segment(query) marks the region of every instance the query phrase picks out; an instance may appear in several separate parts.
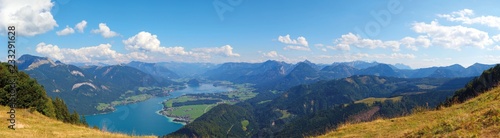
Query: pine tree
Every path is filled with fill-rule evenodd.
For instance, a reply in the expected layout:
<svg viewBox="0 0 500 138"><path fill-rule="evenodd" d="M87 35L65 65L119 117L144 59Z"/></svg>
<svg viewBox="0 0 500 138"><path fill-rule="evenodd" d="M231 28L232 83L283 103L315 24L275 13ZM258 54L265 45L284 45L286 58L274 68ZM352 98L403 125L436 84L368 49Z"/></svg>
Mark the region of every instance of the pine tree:
<svg viewBox="0 0 500 138"><path fill-rule="evenodd" d="M86 122L86 117L83 115L81 115L80 120L81 124L82 124L87 127L89 127L89 125L87 121Z"/></svg>

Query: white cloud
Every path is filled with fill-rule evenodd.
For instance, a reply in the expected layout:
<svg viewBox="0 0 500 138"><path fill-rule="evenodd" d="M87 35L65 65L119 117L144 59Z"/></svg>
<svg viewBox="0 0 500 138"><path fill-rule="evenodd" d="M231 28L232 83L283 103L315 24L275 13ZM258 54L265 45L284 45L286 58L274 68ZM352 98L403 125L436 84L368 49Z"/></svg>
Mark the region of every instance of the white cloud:
<svg viewBox="0 0 500 138"><path fill-rule="evenodd" d="M418 36L417 38L407 37L404 38L400 40L401 45L406 45L406 48L416 51L418 51L418 47L420 46L426 48L430 47L432 45L431 42L427 36Z"/></svg>
<svg viewBox="0 0 500 138"><path fill-rule="evenodd" d="M394 53L390 55L390 58L395 59L415 59L416 57L415 55L411 54Z"/></svg>
<svg viewBox="0 0 500 138"><path fill-rule="evenodd" d="M296 39L292 39L291 40L290 35L287 34L286 36L280 36L278 37L278 41L284 44L288 44L289 45L283 48L285 50L297 50L306 51L310 51L310 49L307 41L306 38L301 36Z"/></svg>
<svg viewBox="0 0 500 138"><path fill-rule="evenodd" d="M135 35L127 39L122 41L125 45L125 49L132 51L137 51L154 52L161 53L169 56L178 55L187 55L191 53L185 51L183 47L164 47L160 46L160 40L158 40L156 35L150 34L152 33L142 31Z"/></svg>
<svg viewBox="0 0 500 138"><path fill-rule="evenodd" d="M84 47L77 49L71 49L67 48L61 49L56 45L46 44L42 42L36 46L36 52L48 57L65 62L74 63L72 62L87 63L100 63L98 62L107 63L117 63L115 62L122 63L127 61L124 54L119 53L111 49L112 46L109 44L102 44L95 46Z"/></svg>
<svg viewBox="0 0 500 138"><path fill-rule="evenodd" d="M47 32L58 26L51 13L51 10L54 5L50 0L2 0L0 3L0 33L4 35L8 26L16 26L16 34L23 36L33 36Z"/></svg>
<svg viewBox="0 0 500 138"><path fill-rule="evenodd" d="M391 55L385 54L377 54L359 53L345 53L345 54L325 55L320 55L313 57L317 59L317 60L332 59L333 59L337 61L346 61L365 60L371 60L375 59L382 60L397 60L410 59L414 59L417 57L416 56L412 54L395 53L389 54Z"/></svg>
<svg viewBox="0 0 500 138"><path fill-rule="evenodd" d="M96 29L92 30L92 33L100 34L105 38L109 38L113 37L118 36L118 33L117 33L113 31L111 31L111 29L104 23L100 23L99 25L99 29Z"/></svg>
<svg viewBox="0 0 500 138"><path fill-rule="evenodd" d="M445 47L450 49L461 50L461 47L468 46L473 46L481 48L485 48L485 46L491 45L493 42L489 37L488 33L472 28L465 27L461 26L441 26L437 21L433 21L429 24L421 22L413 24L413 30L417 33L424 34L431 39L432 45L436 45Z"/></svg>
<svg viewBox="0 0 500 138"><path fill-rule="evenodd" d="M323 45L325 44L315 44L314 46L318 49L325 52L327 51L327 48Z"/></svg>
<svg viewBox="0 0 500 138"><path fill-rule="evenodd" d="M448 20L449 21L460 22L464 24L478 24L485 25L489 27L496 28L500 30L500 17L494 16L485 16L473 17L474 13L474 11L469 9L464 9L462 10L453 12L450 14L438 14L438 17L444 18Z"/></svg>
<svg viewBox="0 0 500 138"><path fill-rule="evenodd" d="M500 45L497 45L492 48L487 49L490 50L490 51L493 50L500 50Z"/></svg>
<svg viewBox="0 0 500 138"><path fill-rule="evenodd" d="M148 54L140 52L132 52L128 54L127 53L127 57L130 59L143 61L147 60L150 56L148 56Z"/></svg>
<svg viewBox="0 0 500 138"><path fill-rule="evenodd" d="M61 48L56 45L41 43L37 45L36 52L45 56L68 63L105 63L112 64L128 62L134 60L138 61L161 62L168 61L191 62L198 61L209 62L237 61L239 56L240 54L233 52L234 48L229 45L218 47L198 48L188 51L183 47L163 47L157 37L157 36L147 32L139 32L139 33L123 41L125 47L128 51L128 53L120 53L112 49L111 44L102 44L95 46L82 47L77 49L65 48Z"/></svg>
<svg viewBox="0 0 500 138"><path fill-rule="evenodd" d="M84 28L86 28L87 24L88 23L84 20L82 20L82 21L75 25L75 29L79 31L77 32L83 33L84 32Z"/></svg>
<svg viewBox="0 0 500 138"><path fill-rule="evenodd" d="M500 42L500 34L496 35L491 38L496 42Z"/></svg>
<svg viewBox="0 0 500 138"><path fill-rule="evenodd" d="M394 51L399 51L400 49L400 43L397 41L386 41L370 39L365 39L359 36L360 35L355 35L351 33L350 33L343 35L339 38L335 40L334 41L335 46L328 46L329 49L338 50L346 50L346 51L350 50L350 47L353 46L360 48L367 48L371 49L380 48L390 48Z"/></svg>
<svg viewBox="0 0 500 138"><path fill-rule="evenodd" d="M136 52L157 53L164 55L171 56L169 57L176 56L181 56L185 58L193 58L206 60L212 58L213 55L216 55L224 57L238 57L241 55L233 52L233 47L229 45L219 47L201 48L196 48L188 51L183 47L175 46L177 47L167 47L161 46L161 43L157 36L152 34L148 32L143 31L127 39L122 41L124 44L126 49L130 51ZM140 55L135 55L138 56Z"/></svg>
<svg viewBox="0 0 500 138"><path fill-rule="evenodd" d="M310 51L310 48L305 46L294 46L290 45L285 47L282 49L287 50L295 50L306 51Z"/></svg>
<svg viewBox="0 0 500 138"><path fill-rule="evenodd" d="M66 28L60 31L58 31L55 33L59 36L62 36L72 34L74 33L74 29L69 27L70 26L66 26Z"/></svg>
<svg viewBox="0 0 500 138"><path fill-rule="evenodd" d="M263 56L266 57L271 58L278 57L279 56L277 52L275 51L271 51L267 53L263 53Z"/></svg>
<svg viewBox="0 0 500 138"><path fill-rule="evenodd" d="M233 48L229 45L226 45L221 47L207 48L197 48L192 50L193 52L198 53L212 54L219 55L227 57L238 57L241 55L233 52Z"/></svg>
<svg viewBox="0 0 500 138"><path fill-rule="evenodd" d="M46 44L42 42L43 43L39 43L36 47L36 52L50 57L51 58L58 60L60 60L64 59L64 57L63 53L62 53L60 48L56 45Z"/></svg>
<svg viewBox="0 0 500 138"><path fill-rule="evenodd" d="M301 36L296 39L295 40L291 39L289 34L285 35L287 36L280 36L278 37L278 41L280 41L282 43L291 45L295 45L308 46L308 42L307 42L306 38Z"/></svg>
<svg viewBox="0 0 500 138"><path fill-rule="evenodd" d="M349 51L350 50L350 46L345 44L338 44L335 46L326 46L326 48L334 50L336 50Z"/></svg>

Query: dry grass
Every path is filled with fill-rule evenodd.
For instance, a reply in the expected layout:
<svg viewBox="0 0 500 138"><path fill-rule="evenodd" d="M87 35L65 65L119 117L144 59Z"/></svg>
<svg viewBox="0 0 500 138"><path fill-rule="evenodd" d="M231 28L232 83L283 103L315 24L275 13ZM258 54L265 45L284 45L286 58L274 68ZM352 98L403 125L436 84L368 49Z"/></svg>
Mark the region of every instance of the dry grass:
<svg viewBox="0 0 500 138"><path fill-rule="evenodd" d="M0 119L2 122L3 126L0 126L0 137L8 137L31 138L69 138L73 137L86 138L86 137L93 138L99 137L114 138L122 138L139 137L137 136L131 136L123 134L104 132L94 129L89 128L82 126L75 125L63 123L60 121L49 118L44 116L37 112L30 113L25 109L16 109L16 130L12 130L7 127L9 123L8 123L7 119L10 114L6 114L10 108L4 106L0 106ZM154 136L145 136L148 137L154 138Z"/></svg>
<svg viewBox="0 0 500 138"><path fill-rule="evenodd" d="M378 119L370 122L355 124L343 124L338 129L318 137L404 137L500 137L500 87L499 87L492 90L466 102L462 104L455 105L450 107L435 111L429 111L417 113L409 116L391 119Z"/></svg>

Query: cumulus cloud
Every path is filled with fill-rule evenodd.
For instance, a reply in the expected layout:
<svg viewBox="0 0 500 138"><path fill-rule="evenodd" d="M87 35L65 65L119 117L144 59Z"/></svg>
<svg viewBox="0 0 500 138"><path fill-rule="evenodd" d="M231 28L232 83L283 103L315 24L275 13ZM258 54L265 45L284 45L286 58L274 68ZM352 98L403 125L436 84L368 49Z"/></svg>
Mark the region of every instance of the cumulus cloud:
<svg viewBox="0 0 500 138"><path fill-rule="evenodd" d="M416 57L415 55L411 54L394 53L393 53L389 56L389 58L396 59L415 59Z"/></svg>
<svg viewBox="0 0 500 138"><path fill-rule="evenodd" d="M82 21L75 25L75 29L79 30L78 31L78 32L83 33L85 28L86 28L87 24L88 23L84 20L82 20Z"/></svg>
<svg viewBox="0 0 500 138"><path fill-rule="evenodd" d="M341 61L347 61L364 60L368 60L379 59L383 60L383 59L387 60L388 59L396 60L407 59L415 59L416 57L415 55L411 54L396 53L388 54L378 54L360 53L344 53L346 54L327 55L321 55L315 56L315 58L320 59L335 59Z"/></svg>
<svg viewBox="0 0 500 138"><path fill-rule="evenodd" d="M187 55L190 53L185 51L183 47L164 47L160 46L160 40L158 40L156 35L150 34L152 33L142 31L135 35L127 39L122 41L125 45L126 50L136 51L153 52L162 53L170 56L177 55Z"/></svg>
<svg viewBox="0 0 500 138"><path fill-rule="evenodd" d="M96 29L92 30L92 33L100 34L105 38L109 38L113 37L118 36L118 33L117 33L113 31L111 31L111 29L104 23L100 23L99 25L99 29Z"/></svg>
<svg viewBox="0 0 500 138"><path fill-rule="evenodd" d="M180 55L185 56L192 56L200 58L209 58L213 55L218 55L226 57L239 57L239 54L233 52L233 47L227 45L219 47L205 48L197 48L190 51L186 51L184 47L167 47L161 46L161 43L157 36L150 33L142 31L135 35L123 41L126 49L130 51L134 51L151 52L164 54L170 56Z"/></svg>
<svg viewBox="0 0 500 138"><path fill-rule="evenodd" d="M57 45L47 44L41 42L36 47L36 52L53 59L59 60L63 62L69 62L92 63L97 63L101 62L106 63L117 63L115 62L121 63L126 61L125 55L117 52L111 49L112 46L109 44L101 44L97 46L81 47L83 48L75 49L66 48L60 49Z"/></svg>
<svg viewBox="0 0 500 138"><path fill-rule="evenodd" d="M500 42L500 34L496 35L491 38L496 42Z"/></svg>
<svg viewBox="0 0 500 138"><path fill-rule="evenodd" d="M15 25L17 34L23 36L33 36L47 32L58 26L51 13L51 10L54 5L50 0L8 0L10 1L4 0L6 1L0 1L0 33L5 34L7 27Z"/></svg>
<svg viewBox="0 0 500 138"><path fill-rule="evenodd" d="M231 45L226 45L221 47L207 48L198 48L191 50L194 52L199 53L212 54L219 55L227 57L238 57L241 55L233 52L233 47L229 46Z"/></svg>
<svg viewBox="0 0 500 138"><path fill-rule="evenodd" d="M294 46L290 45L285 47L282 49L287 50L295 50L306 51L310 51L310 48L306 46Z"/></svg>
<svg viewBox="0 0 500 138"><path fill-rule="evenodd" d="M306 38L301 36L294 40L295 39L291 39L289 34L285 35L287 36L280 36L278 37L278 41L280 41L282 43L286 44L295 45L308 46L308 42L307 42Z"/></svg>
<svg viewBox="0 0 500 138"><path fill-rule="evenodd" d="M422 22L413 24L413 30L417 33L424 34L431 39L432 45L442 46L450 49L461 50L461 47L468 46L472 46L481 48L485 48L485 46L491 45L493 42L489 37L488 33L483 31L478 30L474 28L470 28L462 26L441 26L437 21L433 21L429 24Z"/></svg>
<svg viewBox="0 0 500 138"><path fill-rule="evenodd" d="M142 61L160 62L165 61L179 61L183 62L188 61L210 61L215 60L219 61L224 60L236 60L238 59L229 57L239 57L240 54L233 52L234 48L232 46L228 45L217 47L196 48L189 51L182 47L167 47L161 46L160 40L157 39L157 36L147 32L139 32L139 33L129 38L122 41L123 42L128 53L120 53L112 49L111 44L102 44L95 46L82 47L77 49L67 48L60 48L59 46L45 43L39 43L36 47L36 52L48 57L68 63L107 63L111 64L128 62L133 60Z"/></svg>
<svg viewBox="0 0 500 138"><path fill-rule="evenodd" d="M406 48L416 51L418 51L418 47L420 46L426 48L430 47L432 45L431 42L427 36L419 36L416 38L410 37L406 37L400 40L401 45L406 45Z"/></svg>
<svg viewBox="0 0 500 138"><path fill-rule="evenodd" d="M284 44L285 44L289 45L283 48L285 50L297 50L306 51L310 51L310 49L307 41L305 37L301 36L296 39L291 39L289 34L285 35L287 36L280 36L278 37L278 41Z"/></svg>
<svg viewBox="0 0 500 138"><path fill-rule="evenodd" d="M43 43L39 43L36 47L36 52L41 54L44 55L49 56L49 57L57 60L61 60L65 58L61 50L57 45L47 44Z"/></svg>
<svg viewBox="0 0 500 138"><path fill-rule="evenodd" d="M327 51L327 49L324 44L315 44L314 46L318 49L325 52Z"/></svg>
<svg viewBox="0 0 500 138"><path fill-rule="evenodd" d="M276 51L272 51L266 52L258 51L258 53L260 53L264 59L265 60L275 60L287 62L288 62L290 63L303 61L308 58L307 57L301 56L297 57L289 58L281 54L280 54Z"/></svg>
<svg viewBox="0 0 500 138"><path fill-rule="evenodd" d="M262 53L264 57L272 58L277 57L279 56L277 52L275 51L269 51L271 52L263 53Z"/></svg>
<svg viewBox="0 0 500 138"><path fill-rule="evenodd" d="M464 9L462 10L453 12L449 14L438 14L438 17L444 18L448 20L449 21L460 22L464 24L478 24L485 25L489 27L496 28L500 30L500 17L494 16L484 16L474 17L474 11L469 9Z"/></svg>
<svg viewBox="0 0 500 138"><path fill-rule="evenodd" d="M335 50L346 50L346 51L350 50L350 47L353 46L360 48L367 48L371 49L380 48L390 48L394 51L399 51L400 49L400 42L396 41L384 41L380 40L370 39L363 38L358 35L355 35L351 33L350 33L343 35L334 41L335 46L327 46L327 48Z"/></svg>
<svg viewBox="0 0 500 138"><path fill-rule="evenodd" d="M495 46L492 48L488 50L500 50L500 46L498 45L496 46Z"/></svg>
<svg viewBox="0 0 500 138"><path fill-rule="evenodd" d="M72 34L74 33L74 29L68 26L66 26L66 28L60 31L58 31L55 33L59 36L62 36Z"/></svg>

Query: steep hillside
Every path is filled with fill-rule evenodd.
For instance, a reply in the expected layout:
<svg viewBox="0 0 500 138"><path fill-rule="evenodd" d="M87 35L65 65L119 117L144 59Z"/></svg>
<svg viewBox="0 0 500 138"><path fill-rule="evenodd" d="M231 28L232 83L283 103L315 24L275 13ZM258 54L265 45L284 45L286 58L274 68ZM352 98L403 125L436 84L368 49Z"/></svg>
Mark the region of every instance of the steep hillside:
<svg viewBox="0 0 500 138"><path fill-rule="evenodd" d="M14 137L53 138L59 138L57 137L65 138L76 137L80 138L85 137L93 138L95 137L118 138L126 138L133 137L128 135L105 132L95 129L89 128L82 126L69 124L47 117L37 112L30 113L27 109L16 109L16 130L11 130L6 127L6 122L4 126L0 127L0 136L5 138L10 137ZM0 106L0 112L3 112L0 115L0 120L6 120L10 114L6 114L10 108L4 106ZM154 136L148 136L146 137L154 138Z"/></svg>
<svg viewBox="0 0 500 138"><path fill-rule="evenodd" d="M163 137L249 137L252 133L256 131L257 127L255 120L250 114L252 114L247 109L232 105L222 104L215 107L208 112L197 119L198 120L210 120L219 122L223 122L223 123L216 125L211 124L210 122L196 121L187 125L183 127L179 130L169 135Z"/></svg>
<svg viewBox="0 0 500 138"><path fill-rule="evenodd" d="M330 138L331 137L498 137L500 133L500 86L464 103L455 105L435 111L420 112L409 116L391 119L381 119L370 122L357 124L346 124L331 132L320 137Z"/></svg>
<svg viewBox="0 0 500 138"><path fill-rule="evenodd" d="M419 112L410 116L392 119L380 119L369 123L353 124L346 124L331 132L322 137L432 137L460 137L464 136L469 137L498 137L500 134L500 111L498 107L500 106L500 87L497 86L500 84L500 64L483 72L483 74L468 83L465 88L458 90L453 97L445 101L436 111Z"/></svg>

